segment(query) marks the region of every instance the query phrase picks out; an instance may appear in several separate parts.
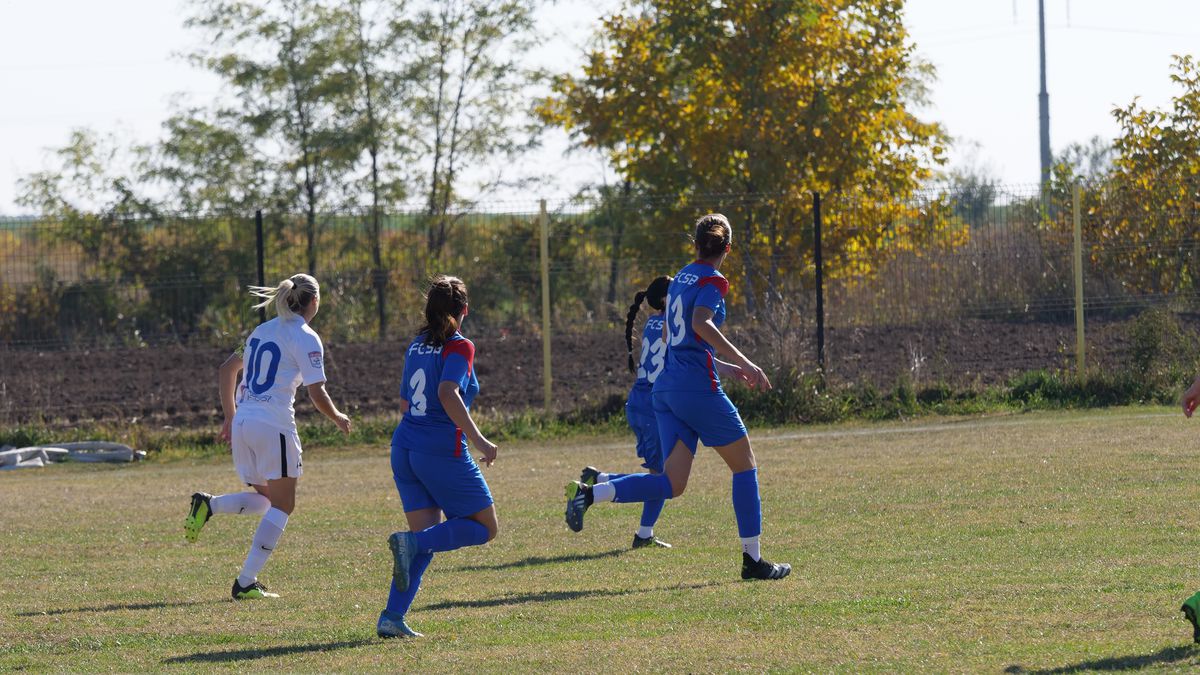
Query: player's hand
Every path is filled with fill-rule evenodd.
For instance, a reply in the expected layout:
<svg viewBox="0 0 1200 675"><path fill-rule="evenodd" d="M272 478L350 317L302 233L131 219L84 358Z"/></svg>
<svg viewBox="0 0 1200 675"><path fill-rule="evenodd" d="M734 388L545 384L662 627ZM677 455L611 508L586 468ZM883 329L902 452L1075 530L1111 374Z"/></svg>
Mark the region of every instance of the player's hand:
<svg viewBox="0 0 1200 675"><path fill-rule="evenodd" d="M730 364L728 371L731 374L746 385L753 387L755 381L753 373L751 373L734 364Z"/></svg>
<svg viewBox="0 0 1200 675"><path fill-rule="evenodd" d="M352 427L352 423L349 417L343 413L337 412L333 420L336 426L345 434L350 434Z"/></svg>
<svg viewBox="0 0 1200 675"><path fill-rule="evenodd" d="M479 461L490 467L497 458L497 446L481 435L470 441L473 448L483 453L479 458Z"/></svg>
<svg viewBox="0 0 1200 675"><path fill-rule="evenodd" d="M222 442L227 445L231 445L231 433L232 419L226 418L223 422L222 426L217 436L217 440Z"/></svg>
<svg viewBox="0 0 1200 675"><path fill-rule="evenodd" d="M772 389L772 385L764 371L754 363L743 357L743 362L739 366L743 373L742 377L747 384L752 388Z"/></svg>
<svg viewBox="0 0 1200 675"><path fill-rule="evenodd" d="M1200 378L1197 378L1189 388L1185 391L1181 402L1184 414L1187 418L1191 418L1198 405L1200 405Z"/></svg>

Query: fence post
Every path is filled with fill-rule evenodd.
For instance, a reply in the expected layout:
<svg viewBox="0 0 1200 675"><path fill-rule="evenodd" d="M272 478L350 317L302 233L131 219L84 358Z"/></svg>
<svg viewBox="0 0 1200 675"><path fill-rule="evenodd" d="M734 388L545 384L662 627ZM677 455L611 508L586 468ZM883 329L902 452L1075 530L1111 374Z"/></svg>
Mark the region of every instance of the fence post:
<svg viewBox="0 0 1200 675"><path fill-rule="evenodd" d="M1074 299L1077 353L1076 358L1077 376L1081 378L1085 377L1085 347L1083 277L1081 221L1081 201L1082 193L1081 186L1076 181L1073 185L1072 196L1073 228Z"/></svg>
<svg viewBox="0 0 1200 675"><path fill-rule="evenodd" d="M542 199L539 203L540 255L542 298L543 377L544 411L549 414L552 410L551 334L550 305L549 248L548 244L549 228L549 222L546 205L546 201Z"/></svg>
<svg viewBox="0 0 1200 675"><path fill-rule="evenodd" d="M263 217L261 209L255 211L256 248L257 270L257 282L260 287L265 286L264 253ZM266 308L260 308L259 313L261 322L266 322Z"/></svg>
<svg viewBox="0 0 1200 675"><path fill-rule="evenodd" d="M816 297L816 322L817 360L819 372L824 376L825 368L825 362L824 345L825 341L824 326L823 268L821 232L822 228L821 205L820 193L814 191L812 194L813 214L814 256Z"/></svg>
<svg viewBox="0 0 1200 675"><path fill-rule="evenodd" d="M381 342L386 339L386 316L385 293L388 276L382 265L381 248L382 244L381 239L382 235L381 218L379 208L376 204L372 209L372 281L375 287L376 293L378 328L377 340Z"/></svg>

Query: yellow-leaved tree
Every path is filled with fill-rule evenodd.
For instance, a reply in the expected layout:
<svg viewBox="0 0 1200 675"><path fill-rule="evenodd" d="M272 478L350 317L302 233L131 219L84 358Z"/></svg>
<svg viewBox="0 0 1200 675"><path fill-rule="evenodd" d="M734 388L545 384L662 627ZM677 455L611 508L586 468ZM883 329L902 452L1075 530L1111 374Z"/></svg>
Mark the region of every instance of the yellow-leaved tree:
<svg viewBox="0 0 1200 675"><path fill-rule="evenodd" d="M1122 293L1137 296L1196 291L1200 250L1196 228L1200 212L1200 68L1191 56L1176 56L1170 78L1182 89L1167 110L1147 110L1136 101L1112 112L1122 130L1114 142L1112 168L1105 189L1092 191L1085 235L1089 239L1092 265L1120 283Z"/></svg>
<svg viewBox="0 0 1200 675"><path fill-rule="evenodd" d="M540 110L544 120L568 129L582 145L604 150L620 173L646 194L669 195L673 202L654 215L675 224L662 229L662 246L672 251L683 247L681 233L700 210L721 209L734 220L736 261L729 271L749 312L785 310L812 280L811 192L818 192L834 202L826 209L824 243L828 275L868 275L894 251L917 249L947 221L909 198L942 159L945 135L939 125L919 120L913 110L922 100L931 69L916 61L903 21L901 0L748 0L741 2L650 0L629 2L603 22L582 73L560 76Z"/></svg>

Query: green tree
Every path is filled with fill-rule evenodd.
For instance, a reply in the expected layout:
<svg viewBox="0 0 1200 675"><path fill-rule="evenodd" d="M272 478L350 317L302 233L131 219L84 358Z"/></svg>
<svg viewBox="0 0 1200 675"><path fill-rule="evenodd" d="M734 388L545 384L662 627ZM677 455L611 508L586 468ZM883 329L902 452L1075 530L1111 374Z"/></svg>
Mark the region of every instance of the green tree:
<svg viewBox="0 0 1200 675"><path fill-rule="evenodd" d="M246 123L259 144L277 149L276 164L279 175L290 179L284 197L293 196L305 215L307 271L314 274L317 266L317 244L322 227L318 215L339 204L332 202L362 150L338 113L355 93L356 80L342 55L346 45L334 8L315 0L267 0L259 3L242 0L193 0L188 26L199 30L211 46L194 54L192 59L223 78L238 100Z"/></svg>
<svg viewBox="0 0 1200 675"><path fill-rule="evenodd" d="M161 201L164 209L192 217L207 215L244 217L260 208L271 208L275 191L270 181L269 164L257 147L248 127L241 122L239 114L231 111L192 108L179 111L163 123L164 134L158 143L149 147L141 179L162 189Z"/></svg>
<svg viewBox="0 0 1200 675"><path fill-rule="evenodd" d="M426 244L431 260L440 257L456 220L454 212L464 196L461 184L463 167L485 165L499 158L510 158L535 144L532 120L526 120L527 90L536 75L521 64L532 45L533 17L540 0L439 0L418 6L399 27L415 51L408 74L413 90L404 124L408 147L419 168L412 180L426 207ZM500 168L480 186L483 192L506 179Z"/></svg>
<svg viewBox="0 0 1200 675"><path fill-rule="evenodd" d="M110 330L121 315L131 317L137 331L186 339L197 330L202 314L226 287L228 270L246 268L245 252L230 246L228 233L214 220L179 219L165 213L160 202L141 194L147 183L143 175L151 150L138 145L128 150L116 139L77 129L66 146L54 152L55 164L18 182L18 203L36 210L49 224L45 233L68 257L75 246L81 253L61 284L51 269L39 277L43 297L48 294L58 298L59 325L86 324L94 331L98 323Z"/></svg>
<svg viewBox="0 0 1200 675"><path fill-rule="evenodd" d="M719 206L734 218L745 301L753 313L758 297L772 304L783 304L785 286L793 288L811 262L810 228L799 225L807 220L811 190L829 195L863 189L890 197L884 205L861 199L854 208L863 220L858 227L837 227L833 212L824 242L831 266L845 261L851 251L894 249L895 221L906 214L894 197L908 195L931 175L930 166L941 162L945 138L939 126L919 120L911 109L922 100L930 69L915 61L902 19L902 0L752 0L734 3L685 0L628 1L619 12L606 18L582 74L561 76L554 83L555 94L540 109L545 120L570 130L584 145L606 150L618 171L648 192L678 196L676 216L693 215L696 195L729 195Z"/></svg>
<svg viewBox="0 0 1200 675"><path fill-rule="evenodd" d="M361 0L349 0L340 12L343 22L345 51L344 55L355 78L354 95L346 99L348 124L356 143L366 152L368 164L367 183L370 200L370 240L372 263L372 283L375 289L378 320L378 340L387 337L385 296L388 276L383 263L382 218L386 206L402 201L407 191L400 159L402 143L399 111L405 103L411 84L406 75L405 44L400 27L405 23L405 2L365 2Z"/></svg>
<svg viewBox="0 0 1200 675"><path fill-rule="evenodd" d="M1090 184L1095 184L1105 180L1112 169L1115 150L1113 144L1098 136L1093 136L1085 142L1073 142L1064 147L1056 156L1054 162L1055 166L1064 166L1072 178Z"/></svg>

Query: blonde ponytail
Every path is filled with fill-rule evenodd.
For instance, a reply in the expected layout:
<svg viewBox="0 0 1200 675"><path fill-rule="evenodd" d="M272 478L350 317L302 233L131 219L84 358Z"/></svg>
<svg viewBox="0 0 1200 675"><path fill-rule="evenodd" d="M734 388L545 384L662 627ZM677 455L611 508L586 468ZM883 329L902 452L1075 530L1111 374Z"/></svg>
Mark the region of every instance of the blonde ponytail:
<svg viewBox="0 0 1200 675"><path fill-rule="evenodd" d="M306 274L297 274L280 282L277 287L271 287L249 286L250 294L263 300L252 307L255 309L263 309L274 304L278 316L283 319L291 318L308 306L319 292L319 288L316 279Z"/></svg>

